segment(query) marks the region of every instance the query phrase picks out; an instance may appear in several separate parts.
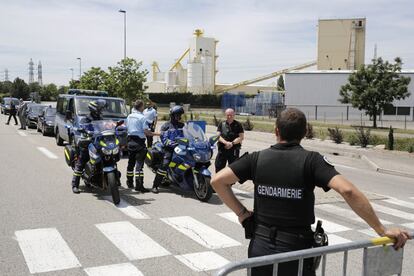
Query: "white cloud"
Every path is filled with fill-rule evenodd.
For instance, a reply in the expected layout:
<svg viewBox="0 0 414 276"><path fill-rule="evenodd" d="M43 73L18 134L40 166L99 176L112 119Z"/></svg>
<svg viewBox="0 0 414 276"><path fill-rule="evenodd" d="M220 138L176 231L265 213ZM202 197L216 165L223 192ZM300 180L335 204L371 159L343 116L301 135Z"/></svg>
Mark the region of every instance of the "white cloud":
<svg viewBox="0 0 414 276"><path fill-rule="evenodd" d="M158 61L162 69L167 69L181 54L188 46L188 41L194 29L200 27L204 29L207 35L219 39L218 52L219 82L233 82L258 76L285 67L316 59L316 27L318 18L367 17L367 26L366 57L367 61L373 56L374 43L378 44L378 53L388 60L401 55L407 69L414 66L414 54L410 47L414 39L413 19L410 13L414 5L407 1L325 1L273 1L269 0L213 1L164 0L149 1L105 0L85 1L79 0L69 1L47 0L40 1L18 0L12 1L0 0L0 72L8 67L11 77L19 76L27 79L27 64L30 58L43 63L44 81L66 84L71 74L69 68L73 67L78 72L78 57L82 57L83 71L92 66L108 67L114 64L123 57L123 15L117 12L121 8L127 10L127 46L128 55L144 62L145 67L149 68L152 61Z"/></svg>

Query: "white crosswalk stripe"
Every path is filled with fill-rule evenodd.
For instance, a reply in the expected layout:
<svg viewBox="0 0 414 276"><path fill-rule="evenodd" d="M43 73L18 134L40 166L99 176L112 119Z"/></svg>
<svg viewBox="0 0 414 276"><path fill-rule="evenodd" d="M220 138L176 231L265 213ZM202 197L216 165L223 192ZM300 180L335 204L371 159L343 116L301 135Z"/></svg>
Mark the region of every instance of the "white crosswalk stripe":
<svg viewBox="0 0 414 276"><path fill-rule="evenodd" d="M361 229L363 230L358 230L358 232L365 234L371 237L379 237L379 235L372 229Z"/></svg>
<svg viewBox="0 0 414 276"><path fill-rule="evenodd" d="M87 275L92 276L115 276L113 275L120 276L143 276L143 275L135 266L130 263L123 263L121 264L116 264L112 265L95 267L89 268L84 269Z"/></svg>
<svg viewBox="0 0 414 276"><path fill-rule="evenodd" d="M401 225L403 226L403 227L414 230L414 223L406 223Z"/></svg>
<svg viewBox="0 0 414 276"><path fill-rule="evenodd" d="M129 203L122 199L118 205L114 205L111 196L104 196L105 201L109 203L112 206L122 212L126 215L134 219L149 219L149 216L147 215L136 207L135 206L131 206Z"/></svg>
<svg viewBox="0 0 414 276"><path fill-rule="evenodd" d="M161 220L180 232L206 248L213 249L223 248L242 245L239 242L204 224L189 216L182 216L180 217L162 218Z"/></svg>
<svg viewBox="0 0 414 276"><path fill-rule="evenodd" d="M21 131L17 131L18 134L23 137L26 137L27 135L25 132Z"/></svg>
<svg viewBox="0 0 414 276"><path fill-rule="evenodd" d="M387 207L380 205L376 203L371 203L375 210L383 213L404 219L409 220L414 220L414 214Z"/></svg>
<svg viewBox="0 0 414 276"><path fill-rule="evenodd" d="M409 202L401 200L394 198L389 198L391 199L386 199L382 201L395 205L396 205L407 208L414 209L414 203Z"/></svg>
<svg viewBox="0 0 414 276"><path fill-rule="evenodd" d="M16 231L15 235L29 269L30 273L39 273L60 270L82 266L78 260L56 228L43 228L41 229L33 229Z"/></svg>
<svg viewBox="0 0 414 276"><path fill-rule="evenodd" d="M329 245L333 245L347 243L352 241L334 234L328 234Z"/></svg>
<svg viewBox="0 0 414 276"><path fill-rule="evenodd" d="M229 263L229 261L221 256L214 252L209 251L207 252L201 252L175 256L178 260L193 270L198 272L218 269L219 268Z"/></svg>
<svg viewBox="0 0 414 276"><path fill-rule="evenodd" d="M224 213L221 213L217 214L217 215L230 221L235 223L239 224L238 218L237 215L232 212L228 212Z"/></svg>
<svg viewBox="0 0 414 276"><path fill-rule="evenodd" d="M347 227L330 221L316 217L315 220L315 224L312 225L313 228L316 227L316 224L318 220L321 220L322 222L322 226L327 233L334 233L346 231L352 230L351 229Z"/></svg>
<svg viewBox="0 0 414 276"><path fill-rule="evenodd" d="M320 205L316 205L315 208L319 210L327 212L338 216L344 219L348 220L348 219L359 222L365 224L365 221L358 216L355 212L349 209L342 208L331 204L322 204ZM382 224L387 225L392 224L391 222L381 219Z"/></svg>
<svg viewBox="0 0 414 276"><path fill-rule="evenodd" d="M170 252L168 251L140 230L131 223L127 221L120 221L122 222L117 222L97 224L96 226L118 249L130 260L135 260L170 255Z"/></svg>

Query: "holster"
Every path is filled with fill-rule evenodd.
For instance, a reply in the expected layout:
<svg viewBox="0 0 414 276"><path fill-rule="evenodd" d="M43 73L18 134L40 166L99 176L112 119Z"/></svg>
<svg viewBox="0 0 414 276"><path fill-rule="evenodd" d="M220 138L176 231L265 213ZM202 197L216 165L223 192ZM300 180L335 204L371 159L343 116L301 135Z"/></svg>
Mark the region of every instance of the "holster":
<svg viewBox="0 0 414 276"><path fill-rule="evenodd" d="M322 227L322 221L318 220L317 222L317 226L314 233L314 237L313 246L314 248L318 247L327 246L328 244L328 237L323 228ZM313 271L316 271L320 264L322 256L317 256L313 258L313 268L312 266Z"/></svg>
<svg viewBox="0 0 414 276"><path fill-rule="evenodd" d="M252 215L244 220L243 219L242 225L245 231L245 238L247 239L251 239L253 236L255 229L255 224L254 215Z"/></svg>

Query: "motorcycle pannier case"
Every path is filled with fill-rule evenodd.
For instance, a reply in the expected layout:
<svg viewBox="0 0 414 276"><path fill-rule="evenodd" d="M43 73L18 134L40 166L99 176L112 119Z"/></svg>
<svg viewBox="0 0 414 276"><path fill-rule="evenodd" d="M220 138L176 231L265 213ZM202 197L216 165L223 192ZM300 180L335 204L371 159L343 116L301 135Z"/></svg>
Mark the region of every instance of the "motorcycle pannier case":
<svg viewBox="0 0 414 276"><path fill-rule="evenodd" d="M163 155L162 151L159 149L155 147L148 149L145 160L145 162L147 166L152 168L158 166L162 163Z"/></svg>
<svg viewBox="0 0 414 276"><path fill-rule="evenodd" d="M64 149L65 160L68 166L71 167L72 167L72 165L75 160L76 156L76 152L74 148L70 145L66 145Z"/></svg>

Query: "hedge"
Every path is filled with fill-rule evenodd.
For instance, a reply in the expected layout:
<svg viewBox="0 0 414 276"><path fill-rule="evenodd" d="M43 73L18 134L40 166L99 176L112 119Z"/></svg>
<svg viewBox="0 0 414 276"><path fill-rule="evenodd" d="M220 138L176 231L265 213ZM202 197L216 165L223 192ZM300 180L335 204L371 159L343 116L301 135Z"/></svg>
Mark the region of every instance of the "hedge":
<svg viewBox="0 0 414 276"><path fill-rule="evenodd" d="M208 107L221 108L221 101L222 95L195 95L191 93L150 93L147 94L151 101L155 102L158 105L169 105L170 102L174 102L177 104L189 104L193 107Z"/></svg>

